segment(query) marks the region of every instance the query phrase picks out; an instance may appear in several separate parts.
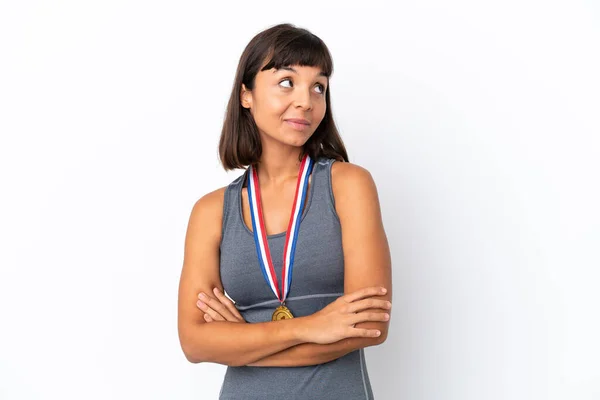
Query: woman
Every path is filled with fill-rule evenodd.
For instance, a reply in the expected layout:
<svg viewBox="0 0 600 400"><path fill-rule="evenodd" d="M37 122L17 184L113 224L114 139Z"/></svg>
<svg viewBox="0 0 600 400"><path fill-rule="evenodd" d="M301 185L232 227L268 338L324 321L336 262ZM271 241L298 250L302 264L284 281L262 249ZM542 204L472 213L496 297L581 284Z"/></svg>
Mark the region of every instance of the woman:
<svg viewBox="0 0 600 400"><path fill-rule="evenodd" d="M363 348L383 343L387 336L392 294L390 253L382 223L377 192L370 172L350 162L332 117L329 79L333 69L330 53L324 43L309 31L281 23L262 32L252 39L241 56L219 144L220 158L225 170L249 168L227 186L207 194L195 203L189 219L179 291L178 327L181 346L189 362L213 362L228 365L219 399L373 399ZM222 293L224 289L235 304Z"/></svg>

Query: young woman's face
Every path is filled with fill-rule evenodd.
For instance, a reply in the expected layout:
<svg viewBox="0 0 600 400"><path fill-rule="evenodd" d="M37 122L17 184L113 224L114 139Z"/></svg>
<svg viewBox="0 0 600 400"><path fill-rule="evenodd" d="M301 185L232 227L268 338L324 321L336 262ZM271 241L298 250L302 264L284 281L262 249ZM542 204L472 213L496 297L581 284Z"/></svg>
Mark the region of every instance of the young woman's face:
<svg viewBox="0 0 600 400"><path fill-rule="evenodd" d="M250 109L263 141L270 140L297 147L303 146L319 125L324 117L326 110L326 94L328 82L328 78L320 74L321 70L316 67L294 65L277 69L261 71L256 75L254 90L250 92L242 84L241 101L243 107ZM304 122L293 120L304 120Z"/></svg>

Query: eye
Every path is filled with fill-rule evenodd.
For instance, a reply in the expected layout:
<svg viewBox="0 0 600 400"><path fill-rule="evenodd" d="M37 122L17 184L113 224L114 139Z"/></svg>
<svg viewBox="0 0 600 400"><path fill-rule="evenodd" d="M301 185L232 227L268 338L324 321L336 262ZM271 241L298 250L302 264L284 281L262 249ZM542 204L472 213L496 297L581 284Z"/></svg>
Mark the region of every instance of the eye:
<svg viewBox="0 0 600 400"><path fill-rule="evenodd" d="M291 80L290 78L286 78L279 82L280 86L281 84L282 83L286 81L289 81L291 84ZM288 86L283 86L286 87L290 87Z"/></svg>
<svg viewBox="0 0 600 400"><path fill-rule="evenodd" d="M320 87L321 91L317 93L321 94L324 94L326 89L324 85L320 83L319 82L316 86ZM291 78L285 78L279 82L279 86L280 85L284 82L289 81L291 85L292 81ZM292 86L284 86L283 87L289 88Z"/></svg>

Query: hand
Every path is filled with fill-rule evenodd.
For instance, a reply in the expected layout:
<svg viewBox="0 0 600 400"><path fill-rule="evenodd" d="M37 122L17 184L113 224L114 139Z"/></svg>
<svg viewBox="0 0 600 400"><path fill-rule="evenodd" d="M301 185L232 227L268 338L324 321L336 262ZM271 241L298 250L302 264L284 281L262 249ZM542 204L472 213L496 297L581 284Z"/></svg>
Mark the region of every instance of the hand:
<svg viewBox="0 0 600 400"><path fill-rule="evenodd" d="M374 329L362 329L353 327L357 323L367 321L387 321L389 317L388 313L374 312L357 312L361 310L374 308L391 309L391 303L386 300L373 298L361 300L366 297L376 296L385 294L382 287L377 287L366 288L341 296L318 312L306 317L306 337L307 341L320 344L327 344L336 342L349 337L379 337L378 330Z"/></svg>
<svg viewBox="0 0 600 400"><path fill-rule="evenodd" d="M196 303L197 307L204 311L204 318L206 322L219 321L224 321L246 323L246 322L230 299L225 296L218 288L214 288L213 292L217 298L217 301L208 295L204 300L200 296L205 293L198 294L199 299Z"/></svg>

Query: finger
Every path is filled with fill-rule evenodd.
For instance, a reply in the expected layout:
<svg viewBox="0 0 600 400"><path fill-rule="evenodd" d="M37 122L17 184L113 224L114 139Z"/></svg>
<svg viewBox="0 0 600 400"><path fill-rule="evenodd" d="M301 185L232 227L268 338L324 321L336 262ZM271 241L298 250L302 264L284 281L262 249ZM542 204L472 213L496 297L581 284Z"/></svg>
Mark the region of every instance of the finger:
<svg viewBox="0 0 600 400"><path fill-rule="evenodd" d="M205 313L204 316L204 320L205 318L206 322L212 322L213 320L211 316L210 318L210 315Z"/></svg>
<svg viewBox="0 0 600 400"><path fill-rule="evenodd" d="M357 291L341 296L348 302L352 302L366 297L385 294L387 291L386 289L380 286L372 286L374 287L369 287L357 290Z"/></svg>
<svg viewBox="0 0 600 400"><path fill-rule="evenodd" d="M237 321L237 318L233 316L229 310L219 301L205 294L204 298L200 297L203 293L199 295L200 300L207 304L211 308L220 314L225 320L234 322Z"/></svg>
<svg viewBox="0 0 600 400"><path fill-rule="evenodd" d="M223 294L218 288L214 288L213 291L222 304L224 304L227 308L232 314L233 315L239 319L242 320L244 319L235 306L232 301Z"/></svg>
<svg viewBox="0 0 600 400"><path fill-rule="evenodd" d="M375 329L350 328L349 328L350 330L350 335L354 337L379 337L381 333L380 332L379 330Z"/></svg>
<svg viewBox="0 0 600 400"><path fill-rule="evenodd" d="M235 322L240 322L240 318L236 314L240 313L234 313L229 306L229 303L231 303L227 297L219 294L220 295L216 295L218 303L219 311L228 321ZM219 292L216 287L213 291L215 293Z"/></svg>
<svg viewBox="0 0 600 400"><path fill-rule="evenodd" d="M389 313L373 312L360 312L362 313L350 314L349 323L354 324L361 322L370 321L389 321Z"/></svg>
<svg viewBox="0 0 600 400"><path fill-rule="evenodd" d="M348 312L353 313L361 311L367 309L377 308L378 309L384 309L386 310L391 308L391 302L382 299L372 298L368 298L370 299L365 299L351 303L348 307Z"/></svg>
<svg viewBox="0 0 600 400"><path fill-rule="evenodd" d="M210 307L204 302L200 300L197 301L197 306L203 311L211 316L213 320L219 321L223 321L226 319L216 311Z"/></svg>

